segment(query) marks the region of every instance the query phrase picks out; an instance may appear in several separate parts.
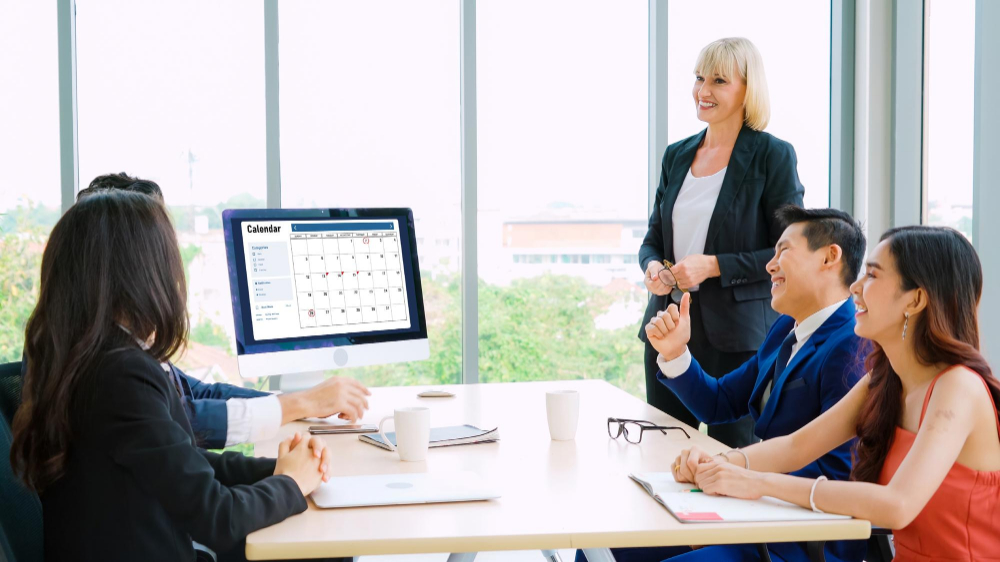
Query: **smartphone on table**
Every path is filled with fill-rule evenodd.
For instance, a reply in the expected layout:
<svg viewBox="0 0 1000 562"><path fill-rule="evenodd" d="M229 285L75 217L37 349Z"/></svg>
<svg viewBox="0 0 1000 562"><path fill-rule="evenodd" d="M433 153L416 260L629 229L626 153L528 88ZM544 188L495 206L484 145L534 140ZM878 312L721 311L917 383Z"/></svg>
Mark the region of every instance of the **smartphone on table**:
<svg viewBox="0 0 1000 562"><path fill-rule="evenodd" d="M351 425L327 425L309 426L309 432L314 435L329 434L369 433L378 433L378 427L372 424L353 424Z"/></svg>

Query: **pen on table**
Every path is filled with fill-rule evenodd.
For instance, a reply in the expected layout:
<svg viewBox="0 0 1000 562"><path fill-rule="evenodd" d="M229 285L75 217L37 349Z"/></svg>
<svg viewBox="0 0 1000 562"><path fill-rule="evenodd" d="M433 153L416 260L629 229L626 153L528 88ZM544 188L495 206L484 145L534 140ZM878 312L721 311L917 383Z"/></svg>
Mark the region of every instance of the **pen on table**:
<svg viewBox="0 0 1000 562"><path fill-rule="evenodd" d="M703 490L696 488L695 489L683 490L684 493L704 493Z"/></svg>

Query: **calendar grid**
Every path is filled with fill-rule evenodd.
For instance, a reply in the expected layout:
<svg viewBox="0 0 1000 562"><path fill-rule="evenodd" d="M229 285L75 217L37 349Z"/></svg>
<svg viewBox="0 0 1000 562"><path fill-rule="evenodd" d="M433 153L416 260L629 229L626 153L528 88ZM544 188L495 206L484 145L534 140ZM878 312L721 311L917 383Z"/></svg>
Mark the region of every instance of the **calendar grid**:
<svg viewBox="0 0 1000 562"><path fill-rule="evenodd" d="M292 256L299 313L300 328L317 328L348 325L361 327L408 320L408 309L402 271L402 260L397 233L393 231L349 231L291 234Z"/></svg>

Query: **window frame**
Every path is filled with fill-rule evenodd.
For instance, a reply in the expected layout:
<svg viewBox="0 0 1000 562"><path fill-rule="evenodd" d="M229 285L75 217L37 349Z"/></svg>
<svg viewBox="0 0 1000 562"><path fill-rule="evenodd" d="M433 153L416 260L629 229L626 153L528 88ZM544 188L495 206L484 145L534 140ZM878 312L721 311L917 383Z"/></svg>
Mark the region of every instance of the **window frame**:
<svg viewBox="0 0 1000 562"><path fill-rule="evenodd" d="M866 2L861 4L866 13L857 13L857 0L831 0L830 205L858 215L860 220L882 225L882 216L869 217L869 206L885 193L870 192L865 175L870 161L881 156L890 162L888 225L920 223L923 215L923 76L924 4L893 0L888 30L869 30L870 24L881 21ZM460 2L460 77L462 212L462 382L478 383L477 141L476 70L476 0L454 0ZM982 189L985 177L996 177L999 162L980 156L999 150L1000 132L989 124L998 117L995 105L987 104L984 94L998 79L984 71L996 62L1000 46L1000 7L985 0L976 0L976 44L973 243L982 251L981 241L1000 236L1000 223L982 220L980 209L995 204L999 196ZM61 199L64 213L74 202L80 179L78 167L75 0L57 0ZM659 178L659 160L666 147L667 18L668 0L649 0L649 73L648 204L651 211ZM263 0L266 132L267 207L281 207L278 53L278 0ZM875 33L891 30L889 50L892 86L888 102L892 117L888 125L889 138L903 139L886 150L868 144L867 140L885 133L855 126L856 112L863 118L882 101L873 98L866 77L856 89L856 70L865 75L874 64L869 46ZM987 319L1000 317L1000 303L983 302L984 335L1000 333L1000 320L990 324ZM987 271L1000 272L1000 257L984 253L980 256ZM1000 353L1000 342L984 337L985 342L993 341L994 354ZM855 147L860 138L862 153L856 163ZM855 183L856 170L861 170L860 184ZM905 190L896 186L920 186Z"/></svg>

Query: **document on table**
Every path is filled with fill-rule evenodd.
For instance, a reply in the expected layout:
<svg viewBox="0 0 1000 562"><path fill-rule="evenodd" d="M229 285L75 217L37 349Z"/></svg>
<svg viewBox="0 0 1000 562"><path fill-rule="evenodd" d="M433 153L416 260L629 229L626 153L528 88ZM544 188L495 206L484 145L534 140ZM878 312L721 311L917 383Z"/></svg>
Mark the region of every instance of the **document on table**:
<svg viewBox="0 0 1000 562"><path fill-rule="evenodd" d="M472 425L467 424L460 426L430 428L429 448L472 444L491 443L500 440L498 428L484 430ZM367 434L359 436L360 441L388 450L392 450L385 443L380 434ZM396 443L396 432L389 432L385 436L395 445Z"/></svg>
<svg viewBox="0 0 1000 562"><path fill-rule="evenodd" d="M765 497L755 500L750 500L703 494L691 484L677 483L671 472L630 473L629 477L641 485L653 498L664 506L682 523L805 521L830 520L848 520L851 516L814 512L808 509L771 497Z"/></svg>

